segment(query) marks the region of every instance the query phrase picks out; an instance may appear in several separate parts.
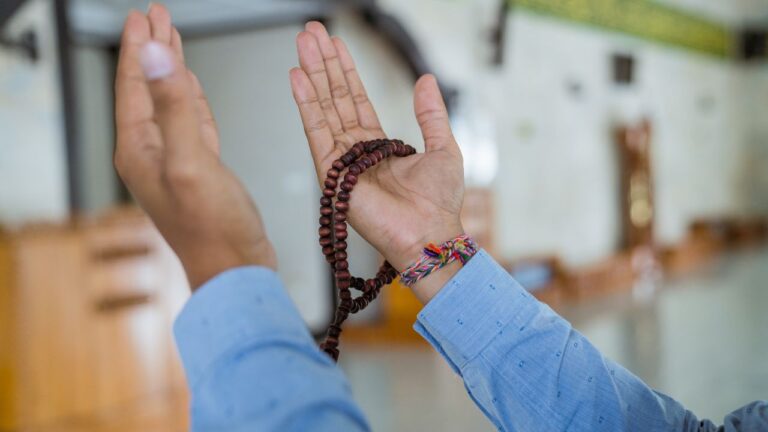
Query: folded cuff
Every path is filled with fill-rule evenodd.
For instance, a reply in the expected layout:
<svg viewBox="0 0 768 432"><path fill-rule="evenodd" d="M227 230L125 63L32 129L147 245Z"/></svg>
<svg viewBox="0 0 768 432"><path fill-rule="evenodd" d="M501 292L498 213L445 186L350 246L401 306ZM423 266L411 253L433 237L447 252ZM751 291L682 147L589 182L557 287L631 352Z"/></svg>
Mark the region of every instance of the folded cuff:
<svg viewBox="0 0 768 432"><path fill-rule="evenodd" d="M524 325L539 311L541 304L519 284L482 249L461 269L419 313L414 328L446 358L458 374L465 364L475 358L498 335L502 334L509 327L516 328Z"/></svg>

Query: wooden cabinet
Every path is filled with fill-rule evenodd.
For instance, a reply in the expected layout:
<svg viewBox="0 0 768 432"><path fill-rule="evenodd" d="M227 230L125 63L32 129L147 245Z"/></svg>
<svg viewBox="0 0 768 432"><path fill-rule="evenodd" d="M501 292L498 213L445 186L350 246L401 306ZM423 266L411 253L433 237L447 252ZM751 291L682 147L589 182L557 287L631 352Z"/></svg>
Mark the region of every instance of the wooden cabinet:
<svg viewBox="0 0 768 432"><path fill-rule="evenodd" d="M166 395L179 400L165 402L176 411L152 413L164 425L157 430L184 430L186 426L186 398L183 376L173 343L171 327L174 316L188 294L188 289L179 264L149 221L138 211L127 210L93 221L80 220L66 226L28 228L0 235L0 418L0 430L66 430L69 424L76 430L115 430L111 423L137 422L140 415L154 411L139 408L144 401ZM131 413L132 418L121 418L122 413Z"/></svg>

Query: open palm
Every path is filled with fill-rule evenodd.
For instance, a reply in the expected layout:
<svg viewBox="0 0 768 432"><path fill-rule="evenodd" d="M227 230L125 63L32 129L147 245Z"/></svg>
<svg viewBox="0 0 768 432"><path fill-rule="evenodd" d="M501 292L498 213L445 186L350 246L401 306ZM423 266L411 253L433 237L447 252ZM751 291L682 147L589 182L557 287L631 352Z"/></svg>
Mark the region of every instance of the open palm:
<svg viewBox="0 0 768 432"><path fill-rule="evenodd" d="M349 219L352 226L400 271L417 259L425 243L445 241L463 232L459 219L464 190L462 156L450 129L446 108L434 77L427 75L417 81L414 92L414 108L425 142L425 152L404 158L388 158L361 176L350 201ZM319 179L322 183L331 164L356 143L386 137L345 44L338 37L331 38L323 25L311 21L297 38L300 67L292 70L290 74L294 97L299 109Z"/></svg>

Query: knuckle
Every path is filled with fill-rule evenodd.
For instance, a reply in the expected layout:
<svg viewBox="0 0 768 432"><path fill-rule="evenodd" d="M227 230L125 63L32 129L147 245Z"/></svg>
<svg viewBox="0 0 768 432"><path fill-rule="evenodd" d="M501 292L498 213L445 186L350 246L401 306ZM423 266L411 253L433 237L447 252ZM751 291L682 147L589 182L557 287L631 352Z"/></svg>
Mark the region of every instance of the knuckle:
<svg viewBox="0 0 768 432"><path fill-rule="evenodd" d="M353 95L353 101L358 104L364 104L370 102L366 93L358 93Z"/></svg>
<svg viewBox="0 0 768 432"><path fill-rule="evenodd" d="M333 109L334 105L332 99L328 97L319 100L319 103L322 109L327 110Z"/></svg>
<svg viewBox="0 0 768 432"><path fill-rule="evenodd" d="M318 131L326 128L328 125L327 121L323 118L308 124L307 125L305 129L307 133L317 132Z"/></svg>
<svg viewBox="0 0 768 432"><path fill-rule="evenodd" d="M334 86L331 90L331 93L333 98L338 99L345 98L350 95L350 91L348 87L345 85L336 85L338 86Z"/></svg>
<svg viewBox="0 0 768 432"><path fill-rule="evenodd" d="M169 164L165 171L165 181L172 187L183 188L185 189L197 185L200 178L200 171L197 165L193 163L176 163L172 164Z"/></svg>
<svg viewBox="0 0 768 432"><path fill-rule="evenodd" d="M447 119L446 113L442 110L435 109L431 110L427 110L422 112L417 115L417 120L421 123L427 123L437 121L446 121Z"/></svg>
<svg viewBox="0 0 768 432"><path fill-rule="evenodd" d="M353 129L358 127L360 125L359 124L358 120L353 118L354 119L347 119L343 121L342 125L345 130Z"/></svg>

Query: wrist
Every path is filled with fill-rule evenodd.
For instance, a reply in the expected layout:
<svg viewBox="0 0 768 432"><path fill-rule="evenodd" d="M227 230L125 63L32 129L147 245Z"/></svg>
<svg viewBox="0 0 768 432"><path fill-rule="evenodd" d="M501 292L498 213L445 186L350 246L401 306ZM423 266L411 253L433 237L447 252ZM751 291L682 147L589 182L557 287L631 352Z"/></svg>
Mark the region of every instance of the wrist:
<svg viewBox="0 0 768 432"><path fill-rule="evenodd" d="M396 264L392 263L399 272L410 266L422 257L426 245L432 243L438 245L464 234L464 230L459 220L450 223L435 224L439 228L425 233L412 243L398 255L402 259ZM447 264L425 277L419 280L410 287L415 296L424 304L428 303L451 279L463 266L460 261L454 261Z"/></svg>
<svg viewBox="0 0 768 432"><path fill-rule="evenodd" d="M460 221L457 219L452 221L432 224L435 228L423 231L420 235L414 237L414 239L405 243L405 247L393 254L394 261L390 259L390 263L400 272L415 262L422 256L424 248L428 243L440 244L465 233Z"/></svg>
<svg viewBox="0 0 768 432"><path fill-rule="evenodd" d="M273 247L267 239L255 243L246 248L227 248L211 246L187 254L179 253L179 257L188 279L192 292L217 275L233 268L249 266L260 266L269 268L276 271L277 267L276 254Z"/></svg>

